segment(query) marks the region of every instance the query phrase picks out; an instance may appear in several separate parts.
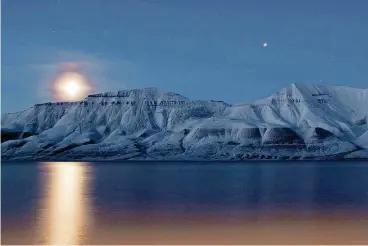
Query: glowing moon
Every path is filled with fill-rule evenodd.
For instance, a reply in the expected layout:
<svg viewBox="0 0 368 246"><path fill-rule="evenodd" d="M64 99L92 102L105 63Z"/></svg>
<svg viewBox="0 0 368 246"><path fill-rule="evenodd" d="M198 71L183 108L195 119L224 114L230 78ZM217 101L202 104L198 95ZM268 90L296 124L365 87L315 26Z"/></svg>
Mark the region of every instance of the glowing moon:
<svg viewBox="0 0 368 246"><path fill-rule="evenodd" d="M69 94L70 97L74 97L78 92L80 90L80 86L79 85L76 81L72 80L65 82L63 88L66 94Z"/></svg>
<svg viewBox="0 0 368 246"><path fill-rule="evenodd" d="M266 43L265 41L263 44L263 47L267 47L268 45L267 41Z"/></svg>
<svg viewBox="0 0 368 246"><path fill-rule="evenodd" d="M81 74L77 72L64 72L58 76L53 85L54 96L57 100L68 101L73 101L80 100L86 97L91 90L91 86L88 83L87 79Z"/></svg>

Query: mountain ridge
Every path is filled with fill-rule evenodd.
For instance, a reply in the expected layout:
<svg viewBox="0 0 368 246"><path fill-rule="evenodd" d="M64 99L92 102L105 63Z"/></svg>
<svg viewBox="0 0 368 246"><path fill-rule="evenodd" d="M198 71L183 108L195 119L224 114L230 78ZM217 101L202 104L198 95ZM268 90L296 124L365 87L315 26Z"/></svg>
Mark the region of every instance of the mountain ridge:
<svg viewBox="0 0 368 246"><path fill-rule="evenodd" d="M367 158L363 150L368 149L368 90L342 86L325 86L309 84L298 84L294 83L267 97L250 103L229 104L222 101L191 100L177 93L164 91L154 87L93 94L78 102L61 102L37 104L24 111L2 115L2 148L2 156L6 159L58 158L63 159L84 159L93 154L96 159L116 158L127 159L136 158L149 159L223 159L296 158L301 159L312 158L343 158L356 150L362 152L357 158Z"/></svg>

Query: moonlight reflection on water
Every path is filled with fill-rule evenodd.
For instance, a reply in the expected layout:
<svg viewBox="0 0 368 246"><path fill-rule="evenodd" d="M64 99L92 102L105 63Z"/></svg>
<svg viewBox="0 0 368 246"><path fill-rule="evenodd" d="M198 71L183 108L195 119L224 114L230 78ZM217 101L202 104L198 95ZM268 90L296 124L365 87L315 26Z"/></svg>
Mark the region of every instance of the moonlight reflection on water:
<svg viewBox="0 0 368 246"><path fill-rule="evenodd" d="M300 244L367 244L368 210L367 182L368 166L363 162L330 163L306 162L270 163L258 162L251 163L186 163L150 162L85 162L44 162L6 163L2 165L2 196L7 199L2 199L2 244L70 244L108 245L115 244Z"/></svg>
<svg viewBox="0 0 368 246"><path fill-rule="evenodd" d="M88 199L88 177L87 173L89 167L85 163L75 162L60 163L44 163L41 167L47 173L44 177L44 186L45 190L39 211L39 229L40 243L51 245L76 245L84 242L90 222L91 217L90 210L90 205Z"/></svg>

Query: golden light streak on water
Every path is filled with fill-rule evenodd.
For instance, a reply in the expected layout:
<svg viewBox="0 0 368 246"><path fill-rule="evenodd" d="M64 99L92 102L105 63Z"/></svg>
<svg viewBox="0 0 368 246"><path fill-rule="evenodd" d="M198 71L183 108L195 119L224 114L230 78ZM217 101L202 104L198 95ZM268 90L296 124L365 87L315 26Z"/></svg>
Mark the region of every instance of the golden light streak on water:
<svg viewBox="0 0 368 246"><path fill-rule="evenodd" d="M290 245L307 244L345 245L358 244L366 245L368 241L368 212L359 206L314 208L313 200L316 193L316 181L324 176L314 170L294 172L300 180L300 195L293 195L306 206L306 210L296 207L269 207L278 194L285 194L286 190L282 192L273 185L278 183L273 181L266 185L266 181L280 178L276 174L277 166L268 166L256 187L261 187L260 196L260 204L256 210L226 208L192 211L167 210L160 206L152 206L144 208L123 206L136 201L136 188L139 182L117 182L111 172L97 175L95 167L91 168L91 163L41 163L41 170L37 170L41 183L36 187L43 187L41 191L30 189L30 193L23 187L36 181L35 176L28 177L23 169L17 177L17 182L10 184L21 186L22 195L29 200L41 201L35 209L30 201L27 210L19 209L9 217L7 221L2 220L2 244L35 244L39 245L86 244L92 245L141 244L159 245L168 244L205 244L209 245L220 244L230 245L239 244L286 244ZM119 190L113 194L115 199L98 203L107 198L100 192L110 192L106 187ZM160 189L160 185L149 190L158 198L161 193L155 193L154 189ZM95 198L101 199L92 206L90 201ZM103 186L107 182L112 182L112 186ZM94 192L89 191L93 181ZM200 177L196 177L192 182L197 182ZM7 175L12 175L16 168ZM140 166L135 168L145 168Z"/></svg>
<svg viewBox="0 0 368 246"><path fill-rule="evenodd" d="M45 182L45 192L39 217L40 220L38 233L41 237L39 243L51 245L74 245L84 243L86 239L87 232L91 223L90 205L88 199L88 165L80 162L58 162L56 163L46 163L42 166L47 173Z"/></svg>

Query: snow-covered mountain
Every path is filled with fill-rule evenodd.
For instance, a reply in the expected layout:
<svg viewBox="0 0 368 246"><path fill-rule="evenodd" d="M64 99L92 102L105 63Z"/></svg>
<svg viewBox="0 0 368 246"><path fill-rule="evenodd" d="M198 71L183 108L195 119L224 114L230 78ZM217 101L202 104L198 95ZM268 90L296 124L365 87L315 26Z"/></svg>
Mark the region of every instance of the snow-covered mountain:
<svg viewBox="0 0 368 246"><path fill-rule="evenodd" d="M2 139L1 150L3 159L20 159L109 160L115 159L200 160L261 159L323 159L368 158L368 89L358 89L346 87L297 84L292 84L267 98L248 104L242 103L231 105L221 101L194 101L175 93L161 91L155 88L137 89L91 95L79 102L63 102L38 104L24 111L2 115Z"/></svg>

